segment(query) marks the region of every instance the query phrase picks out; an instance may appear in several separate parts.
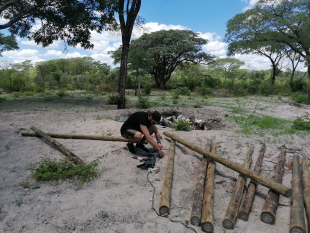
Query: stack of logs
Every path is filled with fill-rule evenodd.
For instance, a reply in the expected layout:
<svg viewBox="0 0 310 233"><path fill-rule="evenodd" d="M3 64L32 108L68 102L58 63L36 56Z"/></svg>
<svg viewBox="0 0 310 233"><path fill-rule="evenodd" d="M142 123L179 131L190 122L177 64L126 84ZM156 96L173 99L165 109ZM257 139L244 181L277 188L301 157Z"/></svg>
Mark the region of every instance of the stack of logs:
<svg viewBox="0 0 310 233"><path fill-rule="evenodd" d="M205 150L189 143L165 131L164 135L171 138L171 142L168 157L163 189L160 202L159 211L160 215L170 215L170 198L173 176L175 145L176 141L197 152L203 155L200 169L195 191L190 223L196 226L200 225L202 230L206 232L214 232L214 181L215 161L236 171L240 174L236 182L234 190L222 223L223 227L227 229L233 229L237 218L246 221L248 220L254 198L257 185L260 184L270 189L266 197L261 216L262 221L269 224L275 224L276 212L279 202L279 196L280 194L286 197L292 197L290 227L290 233L307 233L304 213L305 211L308 224L308 233L310 233L310 175L308 167L308 157L304 154L302 158L301 167L299 161L299 155L293 155L292 189L287 188L281 184L284 171L284 165L286 157L286 149L282 149L278 157L278 161L275 172L274 180L269 179L259 174L266 148L265 145L262 146L253 171L249 169L251 164L254 147L250 146L246 154L243 166L216 155L216 145L208 140ZM23 136L31 136L42 137L57 147L67 156L73 160L76 164L85 165L86 163L54 139L51 137L62 138L117 141L129 141L121 137L81 135L47 134L33 126L29 127L36 133L22 133ZM246 194L242 200L245 185L247 177L252 179L248 185Z"/></svg>

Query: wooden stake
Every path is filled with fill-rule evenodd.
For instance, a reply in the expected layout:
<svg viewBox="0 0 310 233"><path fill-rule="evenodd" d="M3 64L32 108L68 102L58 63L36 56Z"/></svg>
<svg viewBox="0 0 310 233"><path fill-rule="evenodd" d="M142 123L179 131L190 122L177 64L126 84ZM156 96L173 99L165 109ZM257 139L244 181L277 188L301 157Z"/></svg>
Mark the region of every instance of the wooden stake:
<svg viewBox="0 0 310 233"><path fill-rule="evenodd" d="M87 135L82 135L64 134L51 133L47 133L45 134L53 138L72 139L79 139L90 140L94 140L113 141L119 141L128 142L129 140L122 137L112 136L105 136ZM40 135L36 133L28 132L22 132L21 135L24 136L40 137Z"/></svg>
<svg viewBox="0 0 310 233"><path fill-rule="evenodd" d="M243 194L246 178L245 176L239 175L239 176L235 184L235 188L232 195L230 202L227 208L226 213L222 222L223 227L227 229L233 229L237 218L239 206L240 206ZM251 145L248 150L246 154L246 157L244 162L243 167L248 168L250 167L252 159L252 155L254 151L254 147L255 146Z"/></svg>
<svg viewBox="0 0 310 233"><path fill-rule="evenodd" d="M205 182L205 187L204 192L202 209L201 226L202 231L209 232L214 232L214 178L215 166L215 162L211 160L209 160L207 171L207 174ZM212 144L211 152L215 154L216 154L216 144Z"/></svg>
<svg viewBox="0 0 310 233"><path fill-rule="evenodd" d="M310 233L310 175L308 165L308 157L305 155L303 155L302 160L302 176L303 192L303 196L305 207L308 226L308 233Z"/></svg>
<svg viewBox="0 0 310 233"><path fill-rule="evenodd" d="M162 190L162 193L159 206L159 214L162 215L169 215L170 213L170 203L171 191L173 175L174 166L175 146L175 142L172 138L170 145L168 157L167 162L165 175L164 182Z"/></svg>
<svg viewBox="0 0 310 233"><path fill-rule="evenodd" d="M290 197L292 192L292 190L291 189L268 178L261 175L262 174L257 174L249 169L245 168L238 164L230 161L230 160L223 158L213 153L203 150L203 149L193 145L178 137L167 132L163 132L163 134L186 146L187 147L196 152L209 157L211 159L225 166L230 168L235 171L250 178L258 183L271 189L275 191L275 192L285 196L286 197Z"/></svg>
<svg viewBox="0 0 310 233"><path fill-rule="evenodd" d="M265 202L261 215L261 220L266 223L271 224L275 224L276 212L278 205L279 199L279 195L270 189L266 198ZM286 155L286 149L281 149L281 151L278 157L278 163L277 163L275 172L274 181L278 183L282 183L282 180L284 171L284 167Z"/></svg>
<svg viewBox="0 0 310 233"><path fill-rule="evenodd" d="M202 208L204 189L204 185L206 177L207 166L208 164L207 157L203 156L202 159L200 169L198 175L197 182L195 188L193 199L193 203L190 221L191 223L192 224L196 226L200 225L202 212L201 213ZM210 150L212 145L212 141L208 141L206 146L206 150Z"/></svg>
<svg viewBox="0 0 310 233"><path fill-rule="evenodd" d="M293 154L293 160L292 181L292 191L293 189L292 196L290 218L290 232L299 233L306 233L305 223L304 208L303 194L301 172L299 160L299 155L295 154L294 156Z"/></svg>
<svg viewBox="0 0 310 233"><path fill-rule="evenodd" d="M240 219L245 220L243 221L248 221L248 219L251 209L253 203L256 190L257 183L254 181L252 179L248 185L247 192L245 198L244 198L239 210L238 217ZM266 145L262 145L261 149L254 168L254 172L258 174L259 174L266 149Z"/></svg>
<svg viewBox="0 0 310 233"><path fill-rule="evenodd" d="M84 161L74 154L69 150L62 145L62 144L58 142L54 139L47 135L39 129L33 126L30 127L30 128L43 138L58 148L61 152L74 161L74 163L79 164L83 166L87 164Z"/></svg>

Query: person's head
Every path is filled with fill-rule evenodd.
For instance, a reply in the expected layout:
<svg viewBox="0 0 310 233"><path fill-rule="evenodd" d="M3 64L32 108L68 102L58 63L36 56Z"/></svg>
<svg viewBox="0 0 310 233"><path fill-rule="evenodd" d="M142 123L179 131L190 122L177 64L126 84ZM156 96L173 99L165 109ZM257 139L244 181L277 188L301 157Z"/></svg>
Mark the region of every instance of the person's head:
<svg viewBox="0 0 310 233"><path fill-rule="evenodd" d="M157 111L153 111L149 116L150 119L152 124L156 124L160 121L161 117L161 114Z"/></svg>

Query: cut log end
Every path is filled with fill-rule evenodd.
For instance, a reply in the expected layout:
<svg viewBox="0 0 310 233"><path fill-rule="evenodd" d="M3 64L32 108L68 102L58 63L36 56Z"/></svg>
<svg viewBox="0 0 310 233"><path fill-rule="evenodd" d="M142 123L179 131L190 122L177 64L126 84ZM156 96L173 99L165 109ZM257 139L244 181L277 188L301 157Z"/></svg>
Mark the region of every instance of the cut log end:
<svg viewBox="0 0 310 233"><path fill-rule="evenodd" d="M205 232L214 232L214 227L212 223L210 222L204 222L206 223L202 223L201 226L201 230Z"/></svg>
<svg viewBox="0 0 310 233"><path fill-rule="evenodd" d="M291 233L306 233L303 229L295 227L291 229L290 232Z"/></svg>
<svg viewBox="0 0 310 233"><path fill-rule="evenodd" d="M261 221L263 221L265 223L270 224L274 224L275 222L275 218L272 214L267 212L263 212L261 215Z"/></svg>
<svg viewBox="0 0 310 233"><path fill-rule="evenodd" d="M285 197L290 198L292 195L292 189L291 189L287 191Z"/></svg>
<svg viewBox="0 0 310 233"><path fill-rule="evenodd" d="M169 215L170 214L169 207L165 206L161 206L159 209L159 213L161 216L165 215Z"/></svg>
<svg viewBox="0 0 310 233"><path fill-rule="evenodd" d="M238 218L244 221L248 221L248 215L247 214L243 212L239 212L238 214Z"/></svg>
<svg viewBox="0 0 310 233"><path fill-rule="evenodd" d="M200 224L200 218L197 216L192 216L190 220L192 225L197 226Z"/></svg>
<svg viewBox="0 0 310 233"><path fill-rule="evenodd" d="M233 229L234 227L234 225L232 221L228 219L224 219L222 223L223 227L226 229Z"/></svg>

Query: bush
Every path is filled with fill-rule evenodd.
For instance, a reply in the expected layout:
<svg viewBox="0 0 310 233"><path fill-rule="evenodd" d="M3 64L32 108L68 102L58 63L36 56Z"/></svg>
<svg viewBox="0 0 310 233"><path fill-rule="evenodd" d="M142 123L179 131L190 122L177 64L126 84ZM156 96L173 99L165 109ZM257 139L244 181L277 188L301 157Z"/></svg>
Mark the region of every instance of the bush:
<svg viewBox="0 0 310 233"><path fill-rule="evenodd" d="M307 104L308 102L308 95L304 93L294 93L291 95L291 99L297 103Z"/></svg>
<svg viewBox="0 0 310 233"><path fill-rule="evenodd" d="M67 92L62 89L58 91L57 94L58 97L62 98L69 95Z"/></svg>
<svg viewBox="0 0 310 233"><path fill-rule="evenodd" d="M0 96L0 103L6 101L6 97L4 97Z"/></svg>
<svg viewBox="0 0 310 233"><path fill-rule="evenodd" d="M189 131L191 130L190 125L189 123L191 122L181 120L180 118L177 123L175 125L175 130L180 131Z"/></svg>
<svg viewBox="0 0 310 233"><path fill-rule="evenodd" d="M141 91L143 95L150 95L151 93L151 85L145 85L142 89L142 91Z"/></svg>
<svg viewBox="0 0 310 233"><path fill-rule="evenodd" d="M30 91L26 91L23 93L27 96L33 96L35 93L36 92Z"/></svg>
<svg viewBox="0 0 310 233"><path fill-rule="evenodd" d="M202 83L201 87L197 88L199 89L197 90L200 95L205 96L211 94L212 94L212 92L211 88L209 88L204 84L206 83Z"/></svg>
<svg viewBox="0 0 310 233"><path fill-rule="evenodd" d="M172 99L176 100L179 99L180 94L180 90L178 89L174 89L170 91L171 95L172 95Z"/></svg>
<svg viewBox="0 0 310 233"><path fill-rule="evenodd" d="M300 79L290 80L289 85L293 93L294 92L305 92L307 89L307 85L306 81L303 80L299 78Z"/></svg>
<svg viewBox="0 0 310 233"><path fill-rule="evenodd" d="M310 123L309 121L305 121L301 118L298 117L297 119L293 121L293 123L292 128L298 130L303 130L310 131Z"/></svg>
<svg viewBox="0 0 310 233"><path fill-rule="evenodd" d="M273 92L274 86L272 85L270 80L264 80L260 85L259 83L258 89L260 94L263 95L268 96L272 94L273 94Z"/></svg>
<svg viewBox="0 0 310 233"><path fill-rule="evenodd" d="M111 105L115 105L118 104L118 94L110 94L112 95L108 95L108 99L107 104Z"/></svg>
<svg viewBox="0 0 310 233"><path fill-rule="evenodd" d="M136 103L136 107L139 109L146 109L150 108L150 104L151 105L149 101L148 97L144 97L140 95L138 97L138 102Z"/></svg>
<svg viewBox="0 0 310 233"><path fill-rule="evenodd" d="M190 91L188 87L181 87L177 89L181 95L185 95L189 96L191 91Z"/></svg>
<svg viewBox="0 0 310 233"><path fill-rule="evenodd" d="M103 83L101 83L98 87L99 91L104 92L106 92L111 93L113 90L111 86L107 84Z"/></svg>

